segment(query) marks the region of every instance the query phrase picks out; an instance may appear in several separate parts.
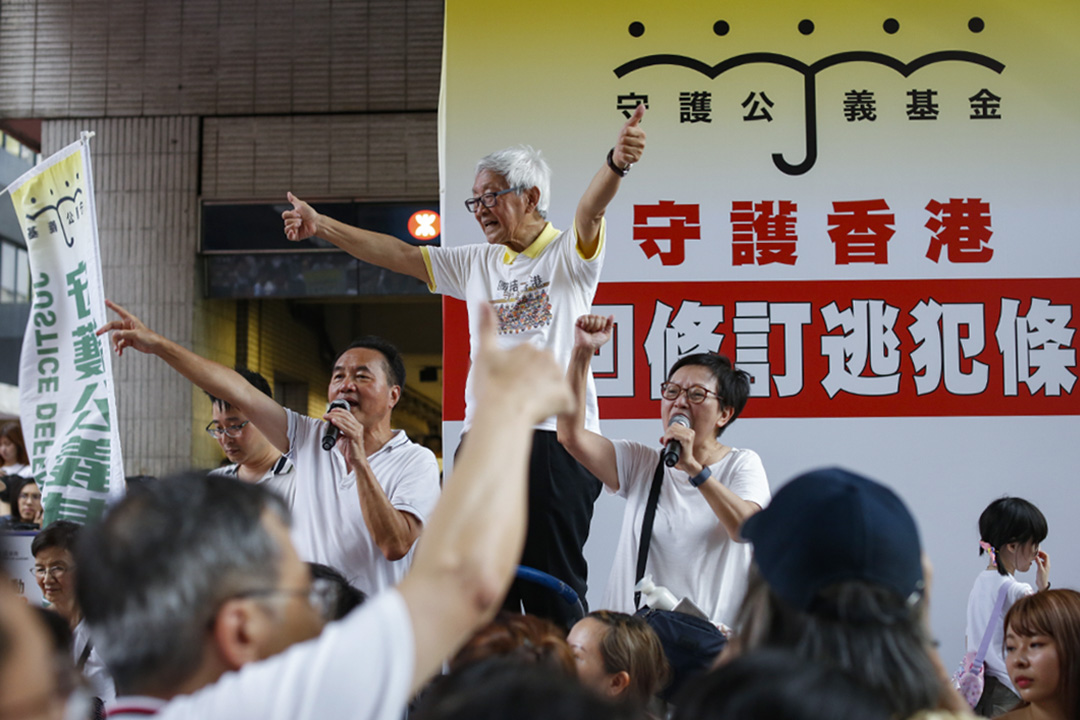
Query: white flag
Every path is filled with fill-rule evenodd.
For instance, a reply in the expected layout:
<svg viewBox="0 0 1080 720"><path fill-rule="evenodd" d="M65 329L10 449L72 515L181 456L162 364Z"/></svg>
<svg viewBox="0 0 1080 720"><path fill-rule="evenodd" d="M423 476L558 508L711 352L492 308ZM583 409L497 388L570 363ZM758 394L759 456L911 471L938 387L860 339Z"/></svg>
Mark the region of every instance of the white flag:
<svg viewBox="0 0 1080 720"><path fill-rule="evenodd" d="M28 249L34 302L22 345L19 380L22 428L35 477L43 489L44 525L60 518L83 523L96 517L124 492L124 472L116 420L114 385L106 338L98 338L94 331L106 321L96 217L88 141L92 134L83 132L82 137L23 175L8 187Z"/></svg>

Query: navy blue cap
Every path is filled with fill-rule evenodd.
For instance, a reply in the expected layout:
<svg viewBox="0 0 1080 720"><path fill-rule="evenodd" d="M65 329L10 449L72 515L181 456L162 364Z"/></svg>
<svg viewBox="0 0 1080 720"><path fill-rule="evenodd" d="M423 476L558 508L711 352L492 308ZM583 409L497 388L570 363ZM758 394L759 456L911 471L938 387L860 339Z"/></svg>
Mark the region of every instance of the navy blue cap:
<svg viewBox="0 0 1080 720"><path fill-rule="evenodd" d="M920 539L914 519L901 499L890 489L870 479L840 468L828 468L803 474L782 487L767 507L749 518L741 528L741 535L753 543L755 560L762 575L774 592L791 606L809 611L818 592L831 585L844 581L858 580L882 586L894 592L903 600L916 599L923 589Z"/></svg>

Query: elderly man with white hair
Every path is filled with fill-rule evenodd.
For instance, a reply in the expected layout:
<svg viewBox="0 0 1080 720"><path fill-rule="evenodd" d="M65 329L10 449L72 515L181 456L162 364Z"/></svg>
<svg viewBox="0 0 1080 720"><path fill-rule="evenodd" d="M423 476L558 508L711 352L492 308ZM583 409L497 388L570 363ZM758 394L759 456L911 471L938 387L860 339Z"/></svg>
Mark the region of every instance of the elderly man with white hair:
<svg viewBox="0 0 1080 720"><path fill-rule="evenodd" d="M525 342L551 350L562 367L568 366L573 347L575 318L589 312L600 275L605 249L604 214L631 166L642 158L646 136L640 125L646 109L640 105L620 130L615 143L579 201L572 228L560 232L546 219L550 198L550 170L538 151L522 145L492 153L479 161L471 196L465 202L488 242L454 247L417 247L390 236L351 226L321 214L289 192L292 209L283 213L285 235L293 242L318 235L363 261L423 280L429 289L467 302L471 337L476 338L479 306L490 302L496 309L500 344L505 348ZM555 575L585 597L587 567L582 551L601 484L558 444L554 416L536 424L530 461L528 534L521 563ZM569 625L575 620L572 609L545 589L515 585L507 599L507 605ZM599 421L595 386L590 374L587 393L586 427L599 433ZM475 405L472 370L466 384L465 433L472 427ZM476 342L470 351L475 361Z"/></svg>

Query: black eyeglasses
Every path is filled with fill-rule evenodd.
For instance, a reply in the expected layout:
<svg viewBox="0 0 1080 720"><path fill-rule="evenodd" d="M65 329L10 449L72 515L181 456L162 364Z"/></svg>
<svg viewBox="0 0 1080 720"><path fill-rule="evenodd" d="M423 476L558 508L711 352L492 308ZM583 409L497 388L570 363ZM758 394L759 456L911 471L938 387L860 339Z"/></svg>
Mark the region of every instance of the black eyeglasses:
<svg viewBox="0 0 1080 720"><path fill-rule="evenodd" d="M205 428L206 432L214 438L219 439L224 434L231 438L238 438L244 428L251 421L249 420L237 425L232 425L225 427L218 425L213 421Z"/></svg>
<svg viewBox="0 0 1080 720"><path fill-rule="evenodd" d="M682 393L686 393L688 401L693 404L701 404L711 395L720 398L718 394L703 387L698 385L694 385L684 388L673 382L663 382L660 387L662 397L667 400L672 401L677 400Z"/></svg>
<svg viewBox="0 0 1080 720"><path fill-rule="evenodd" d="M471 213L475 213L481 205L487 208L493 208L497 203L497 198L502 195L520 190L520 188L514 187L502 191L485 193L477 197L471 198L464 201L466 209Z"/></svg>

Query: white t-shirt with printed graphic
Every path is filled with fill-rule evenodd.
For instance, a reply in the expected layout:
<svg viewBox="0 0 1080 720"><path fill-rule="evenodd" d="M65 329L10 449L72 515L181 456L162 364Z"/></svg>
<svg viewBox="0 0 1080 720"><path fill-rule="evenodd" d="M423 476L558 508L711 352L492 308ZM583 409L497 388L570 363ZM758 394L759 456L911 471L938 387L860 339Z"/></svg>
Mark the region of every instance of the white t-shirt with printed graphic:
<svg viewBox="0 0 1080 720"><path fill-rule="evenodd" d="M603 263L606 225L602 221L597 249L592 258L584 258L578 251L576 230L558 231L549 223L534 242L521 254L500 245L474 244L450 248L425 246L421 248L430 277L429 290L465 301L468 305L470 337L476 337L479 323L478 304L489 302L494 305L498 318L499 347L506 348L525 342L550 350L563 368L568 367L574 343L574 325L578 317L590 312ZM600 432L595 384L590 372L587 386L586 427L595 432ZM471 426L475 401L472 387L473 377L470 369L465 390L466 409L465 430ZM554 415L537 425L537 429L556 430ZM470 348L470 357L474 360L477 347Z"/></svg>

